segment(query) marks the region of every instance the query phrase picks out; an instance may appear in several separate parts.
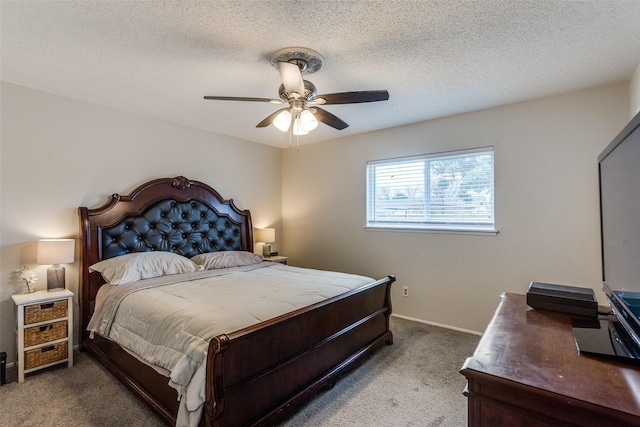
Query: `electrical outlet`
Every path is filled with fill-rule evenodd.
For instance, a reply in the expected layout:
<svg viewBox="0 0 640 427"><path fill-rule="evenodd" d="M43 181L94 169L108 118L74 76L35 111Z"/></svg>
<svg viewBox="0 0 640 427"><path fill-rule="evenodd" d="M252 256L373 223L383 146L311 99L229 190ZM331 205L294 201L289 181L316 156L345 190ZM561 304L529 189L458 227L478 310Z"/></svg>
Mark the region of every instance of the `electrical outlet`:
<svg viewBox="0 0 640 427"><path fill-rule="evenodd" d="M405 297L409 297L409 287L407 286L403 286L402 289L402 296Z"/></svg>

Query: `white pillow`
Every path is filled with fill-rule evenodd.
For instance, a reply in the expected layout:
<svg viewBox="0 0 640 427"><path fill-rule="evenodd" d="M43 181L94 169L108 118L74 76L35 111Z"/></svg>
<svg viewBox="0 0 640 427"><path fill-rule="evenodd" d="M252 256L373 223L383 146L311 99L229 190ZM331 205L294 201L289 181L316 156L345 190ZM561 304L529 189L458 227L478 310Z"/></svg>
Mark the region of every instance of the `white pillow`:
<svg viewBox="0 0 640 427"><path fill-rule="evenodd" d="M205 253L197 255L191 258L192 261L201 266L205 270L242 266L260 263L263 259L261 255L246 251L221 251L219 252Z"/></svg>
<svg viewBox="0 0 640 427"><path fill-rule="evenodd" d="M100 272L103 278L109 283L113 285L129 283L143 279L173 274L196 272L202 268L186 257L170 252L153 251L149 252L131 253L104 260L90 266L88 270Z"/></svg>

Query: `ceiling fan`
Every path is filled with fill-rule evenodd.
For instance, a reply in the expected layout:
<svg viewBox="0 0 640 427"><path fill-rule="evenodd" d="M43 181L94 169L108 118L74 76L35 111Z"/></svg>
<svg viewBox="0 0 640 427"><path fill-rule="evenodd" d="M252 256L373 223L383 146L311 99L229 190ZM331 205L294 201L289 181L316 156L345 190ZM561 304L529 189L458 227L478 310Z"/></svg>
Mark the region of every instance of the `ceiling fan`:
<svg viewBox="0 0 640 427"><path fill-rule="evenodd" d="M329 112L318 106L322 105L345 104L385 101L389 99L389 93L385 90L381 90L346 92L318 95L314 84L303 79L303 74L310 74L319 70L324 63L324 59L319 53L307 48L294 47L282 49L274 53L270 63L279 70L282 82L279 89L279 99L242 97L216 96L204 96L204 99L215 100L260 102L267 102L277 104L287 104L288 106L280 109L271 114L255 126L261 128L272 124L277 128L285 132L292 130L293 135L304 135L317 127L319 121L338 130L342 130L349 126L346 122Z"/></svg>

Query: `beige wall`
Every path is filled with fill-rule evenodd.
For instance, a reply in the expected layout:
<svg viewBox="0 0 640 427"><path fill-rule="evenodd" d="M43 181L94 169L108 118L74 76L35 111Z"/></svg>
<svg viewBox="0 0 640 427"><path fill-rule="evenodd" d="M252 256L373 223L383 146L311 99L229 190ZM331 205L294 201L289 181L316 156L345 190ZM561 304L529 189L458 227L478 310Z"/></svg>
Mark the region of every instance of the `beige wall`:
<svg viewBox="0 0 640 427"><path fill-rule="evenodd" d="M283 151L283 250L295 265L346 271L378 277L393 273L398 277L392 293L395 314L476 332L483 331L495 310L502 291L524 293L532 280L595 288L600 301L605 301L601 291L597 155L627 123L629 115L629 85L624 83L365 134L301 147L299 154L294 150ZM497 236L365 230L365 165L367 160L404 156L490 145L495 146L495 192ZM401 297L401 286L409 286L409 298ZM348 107L338 113L348 121Z"/></svg>
<svg viewBox="0 0 640 427"><path fill-rule="evenodd" d="M4 83L1 87L0 242L0 350L13 354L13 308L10 295L23 291L23 286L11 272L25 264L38 273L38 289L46 288L46 266L36 265L36 242L39 238L78 237L77 206L96 207L106 202L112 193L126 194L147 180L180 175L205 182L218 190L224 198L233 198L240 208L251 209L255 227L275 226L280 229L281 207L281 154L279 149L183 127L162 121L144 118ZM67 288L76 293L78 282L78 262L66 266Z"/></svg>

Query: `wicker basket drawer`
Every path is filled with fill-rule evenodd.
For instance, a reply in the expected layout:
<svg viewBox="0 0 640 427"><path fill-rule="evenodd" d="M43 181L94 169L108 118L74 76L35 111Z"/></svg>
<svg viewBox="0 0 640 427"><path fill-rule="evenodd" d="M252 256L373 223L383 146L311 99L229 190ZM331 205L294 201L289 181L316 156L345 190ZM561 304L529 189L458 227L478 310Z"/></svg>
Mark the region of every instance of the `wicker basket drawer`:
<svg viewBox="0 0 640 427"><path fill-rule="evenodd" d="M60 300L46 303L28 305L24 307L24 325L29 324L67 317L67 299Z"/></svg>
<svg viewBox="0 0 640 427"><path fill-rule="evenodd" d="M65 342L30 350L25 351L25 369L30 369L68 358L68 344L65 340Z"/></svg>
<svg viewBox="0 0 640 427"><path fill-rule="evenodd" d="M39 344L62 339L67 337L67 320L64 321L56 322L49 324L31 327L24 329L24 346L28 347Z"/></svg>

